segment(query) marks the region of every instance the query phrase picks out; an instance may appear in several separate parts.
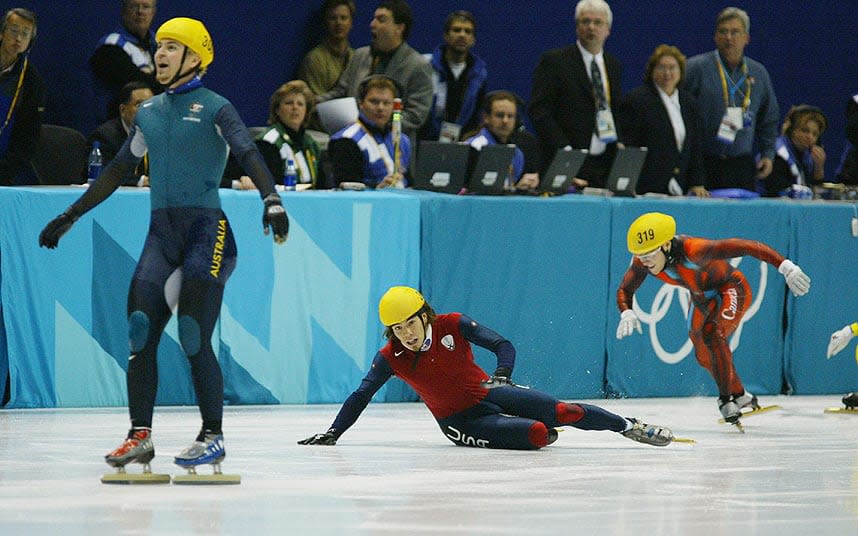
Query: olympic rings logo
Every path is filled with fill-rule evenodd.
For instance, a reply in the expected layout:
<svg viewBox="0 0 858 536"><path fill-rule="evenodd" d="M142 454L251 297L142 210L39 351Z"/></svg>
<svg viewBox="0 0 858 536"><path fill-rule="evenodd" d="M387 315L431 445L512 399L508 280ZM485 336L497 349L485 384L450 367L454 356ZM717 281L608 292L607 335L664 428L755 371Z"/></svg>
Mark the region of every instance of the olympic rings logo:
<svg viewBox="0 0 858 536"><path fill-rule="evenodd" d="M690 291L680 286L664 283L657 292L650 307L650 311L645 311L638 300L636 294L633 298L633 309L642 324L649 326L648 332L651 346L660 360L667 364L677 364L693 352L693 346L691 340L687 337L679 350L673 351L665 348L658 335L658 323L668 314L675 296L684 318L688 319L693 305L690 298ZM753 318L760 308L767 287L768 263L760 261L760 278L754 298L736 330L730 338L730 348L733 352L739 345L744 324ZM734 268L738 267L744 257L737 257L729 261Z"/></svg>

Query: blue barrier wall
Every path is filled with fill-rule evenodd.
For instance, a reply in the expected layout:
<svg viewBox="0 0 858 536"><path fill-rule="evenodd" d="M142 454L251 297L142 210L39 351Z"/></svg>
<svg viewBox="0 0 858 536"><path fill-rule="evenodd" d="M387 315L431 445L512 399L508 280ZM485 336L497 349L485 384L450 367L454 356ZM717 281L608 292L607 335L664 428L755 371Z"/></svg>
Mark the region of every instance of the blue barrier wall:
<svg viewBox="0 0 858 536"><path fill-rule="evenodd" d="M751 41L745 51L768 67L781 105L782 117L790 105L806 102L818 105L829 115L829 131L823 138L829 153L828 171L831 175L844 145L844 109L847 98L858 91L858 62L854 62L854 51L858 49L858 33L853 31L855 6L854 1L811 4L797 1L759 0L733 3L747 10L751 18ZM321 0L163 0L157 4L156 26L172 16L193 16L203 20L212 32L216 57L205 84L232 100L248 125L261 125L266 121L269 95L282 83L294 77L300 59L316 42L322 30L316 20ZM529 99L533 70L542 51L571 43L575 39L572 16L575 0L457 0L411 1L415 22L409 42L421 52L430 52L440 42L444 18L455 9L472 10L479 24L475 51L487 60L490 72L489 89L508 88ZM88 134L97 124L87 60L99 38L119 24L119 0L72 2L65 0L25 0L14 4L34 9L39 17L39 32L31 56L48 83L46 122L71 126ZM639 86L647 57L659 43L675 44L688 56L713 49L714 18L725 5L702 0L651 0L646 2L610 1L615 19L606 47L624 63L623 91ZM369 25L376 2L359 1L352 38L357 47L369 43Z"/></svg>
<svg viewBox="0 0 858 536"><path fill-rule="evenodd" d="M293 224L288 243L279 248L260 232L261 203L255 193L223 191L224 208L231 221L239 248L239 264L227 287L221 319L213 339L225 375L228 404L341 402L357 385L383 340L374 307L385 288L396 283L419 286L437 311L461 311L508 337L518 350L515 380L563 398L681 396L714 394L714 384L696 362L687 337L688 294L650 277L636 296L644 333L617 342L615 291L629 262L624 231L639 214L657 209L675 215L682 233L717 238L738 236L765 241L798 263L814 279L809 295L796 299L787 293L782 277L773 267L749 257L734 260L753 286L754 300L742 326L731 339L737 369L750 391L760 394L780 393L784 384L796 394L840 393L858 387L858 374L850 348L829 361L824 358L829 333L856 319L858 242L850 233L853 205L823 202L614 199L584 196L541 198L452 196L419 192L309 192L283 196ZM55 251L37 248L37 236L42 226L80 194L79 188L0 188L0 302L7 345L0 345L0 364L7 355L11 378L11 407L124 405L127 354L125 295L148 223L148 197L145 191L123 189L79 221ZM186 363L171 322L160 347L159 404L193 404ZM414 393L395 380L377 398L388 401L414 400ZM475 351L478 364L492 372L496 363L489 352Z"/></svg>

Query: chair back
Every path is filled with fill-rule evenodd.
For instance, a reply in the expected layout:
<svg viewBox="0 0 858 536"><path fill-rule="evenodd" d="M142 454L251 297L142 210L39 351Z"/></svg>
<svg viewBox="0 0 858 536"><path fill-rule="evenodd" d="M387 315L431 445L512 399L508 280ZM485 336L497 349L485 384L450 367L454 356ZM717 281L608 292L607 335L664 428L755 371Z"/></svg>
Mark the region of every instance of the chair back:
<svg viewBox="0 0 858 536"><path fill-rule="evenodd" d="M66 185L80 182L86 165L87 157L87 141L85 136L75 129L58 125L42 124L39 141L31 160L31 165L40 184L47 185Z"/></svg>

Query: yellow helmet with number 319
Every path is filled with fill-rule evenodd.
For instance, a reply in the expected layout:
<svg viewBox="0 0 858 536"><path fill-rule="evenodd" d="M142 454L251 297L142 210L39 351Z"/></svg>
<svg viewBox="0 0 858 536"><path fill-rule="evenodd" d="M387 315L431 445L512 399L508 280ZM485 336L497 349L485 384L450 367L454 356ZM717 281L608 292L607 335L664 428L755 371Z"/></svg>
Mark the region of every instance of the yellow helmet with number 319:
<svg viewBox="0 0 858 536"><path fill-rule="evenodd" d="M673 217L663 213L651 212L642 215L632 222L628 230L627 237L628 250L634 255L640 255L649 253L672 239L676 233L676 223Z"/></svg>

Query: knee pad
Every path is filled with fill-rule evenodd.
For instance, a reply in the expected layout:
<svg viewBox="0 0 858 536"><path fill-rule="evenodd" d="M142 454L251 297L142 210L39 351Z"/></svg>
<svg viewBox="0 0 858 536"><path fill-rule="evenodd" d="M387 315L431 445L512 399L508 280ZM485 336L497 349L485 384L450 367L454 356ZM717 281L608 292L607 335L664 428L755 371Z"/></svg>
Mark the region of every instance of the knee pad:
<svg viewBox="0 0 858 536"><path fill-rule="evenodd" d="M200 328L198 322L192 317L186 315L180 317L178 323L178 327L180 342L187 356L190 357L196 355L201 350L201 343Z"/></svg>
<svg viewBox="0 0 858 536"><path fill-rule="evenodd" d="M138 352L143 349L146 343L150 326L150 321L148 316L143 312L138 310L132 312L129 316L128 322L129 326L129 350L133 353Z"/></svg>
<svg viewBox="0 0 858 536"><path fill-rule="evenodd" d="M531 425L528 431L528 441L536 448L542 448L549 444L549 431L544 423L537 421ZM556 440L556 431L554 431Z"/></svg>
<svg viewBox="0 0 858 536"><path fill-rule="evenodd" d="M584 416L584 410L579 404L570 404L561 402L557 402L555 409L557 422L563 424L569 424L579 422Z"/></svg>

